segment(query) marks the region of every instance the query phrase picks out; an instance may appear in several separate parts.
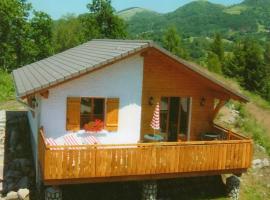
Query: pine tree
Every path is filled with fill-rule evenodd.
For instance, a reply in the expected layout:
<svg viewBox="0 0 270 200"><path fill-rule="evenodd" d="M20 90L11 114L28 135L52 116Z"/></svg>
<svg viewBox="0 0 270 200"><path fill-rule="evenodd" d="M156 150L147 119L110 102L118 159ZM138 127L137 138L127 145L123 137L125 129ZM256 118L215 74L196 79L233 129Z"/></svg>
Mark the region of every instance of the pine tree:
<svg viewBox="0 0 270 200"><path fill-rule="evenodd" d="M263 51L260 45L255 41L251 39L246 39L243 46L243 50L245 53L245 67L243 73L243 86L247 89L251 91L253 91L262 95L263 97L264 93L263 95L264 88L266 83L265 82L267 78L267 68L265 64L264 65L264 60Z"/></svg>
<svg viewBox="0 0 270 200"><path fill-rule="evenodd" d="M179 34L177 32L176 28L173 26L172 26L168 28L164 34L162 41L164 48L176 55L182 58L187 58L188 56L187 52L185 50L182 46L181 42L181 38Z"/></svg>
<svg viewBox="0 0 270 200"><path fill-rule="evenodd" d="M224 46L222 40L221 35L217 33L215 36L213 43L211 45L211 51L217 55L221 63L223 61L224 57Z"/></svg>
<svg viewBox="0 0 270 200"><path fill-rule="evenodd" d="M111 39L120 38L125 38L127 34L126 31L126 26L123 20L115 14L115 10L114 9L111 5L111 0L93 0L91 4L90 2L87 6L90 12L90 16L93 17L96 22L97 27L99 31L101 39L102 38L113 38Z"/></svg>
<svg viewBox="0 0 270 200"><path fill-rule="evenodd" d="M266 69L267 77L265 78L265 82L263 90L263 95L269 102L270 100L270 41L268 41L265 48L264 57L264 62Z"/></svg>
<svg viewBox="0 0 270 200"><path fill-rule="evenodd" d="M222 73L221 67L221 63L218 56L214 53L213 52L209 52L208 54L207 61L207 66L209 70L210 71L220 74Z"/></svg>
<svg viewBox="0 0 270 200"><path fill-rule="evenodd" d="M243 72L246 64L245 57L245 53L243 47L243 43L240 41L236 41L236 43L235 43L232 55L229 55L225 57L222 69L223 73L224 74L229 77L234 78L236 78L241 84L243 81Z"/></svg>

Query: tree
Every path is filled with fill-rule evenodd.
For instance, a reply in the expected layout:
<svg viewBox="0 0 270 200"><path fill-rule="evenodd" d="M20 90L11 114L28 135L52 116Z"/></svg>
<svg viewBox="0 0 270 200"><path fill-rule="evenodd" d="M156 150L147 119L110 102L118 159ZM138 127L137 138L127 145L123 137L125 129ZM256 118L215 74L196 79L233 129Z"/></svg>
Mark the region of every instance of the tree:
<svg viewBox="0 0 270 200"><path fill-rule="evenodd" d="M82 28L82 36L84 41L88 41L94 38L102 38L100 34L100 30L99 30L97 22L91 13L87 13L79 16L78 19Z"/></svg>
<svg viewBox="0 0 270 200"><path fill-rule="evenodd" d="M270 41L268 42L267 43L265 48L264 57L265 63L270 66Z"/></svg>
<svg viewBox="0 0 270 200"><path fill-rule="evenodd" d="M267 77L266 84L267 85L266 89L265 94L267 94L267 97L266 97L269 101L270 99L270 41L268 42L267 42L264 54L264 62L266 69L267 73Z"/></svg>
<svg viewBox="0 0 270 200"><path fill-rule="evenodd" d="M213 52L209 52L208 54L207 61L207 66L209 70L210 71L220 74L222 73L221 67L221 63L218 56L214 53Z"/></svg>
<svg viewBox="0 0 270 200"><path fill-rule="evenodd" d="M10 0L8 1L0 1L0 66L6 70L10 70L16 66L20 66L23 64L25 53L25 46L30 42L30 38L28 38L29 24L27 23L27 19L29 15L29 10L31 9L31 5L24 0Z"/></svg>
<svg viewBox="0 0 270 200"><path fill-rule="evenodd" d="M211 51L217 55L221 63L223 61L224 57L224 48L222 40L221 35L217 33L215 36L213 43L211 45Z"/></svg>
<svg viewBox="0 0 270 200"><path fill-rule="evenodd" d="M35 46L35 51L33 55L33 56L35 60L39 60L44 58L47 57L53 53L53 49L52 42L53 36L52 29L53 23L51 17L47 14L43 12L40 12L34 11L34 15L33 17L30 21L31 30L31 34L30 36Z"/></svg>
<svg viewBox="0 0 270 200"><path fill-rule="evenodd" d="M31 5L25 0L10 0L8 1L0 1L0 65L4 70L9 71L13 69L24 65L39 59L46 57L52 53L51 43L52 36L52 32L51 27L52 21L48 15L42 12L33 12L33 19L28 19L32 14L32 9Z"/></svg>
<svg viewBox="0 0 270 200"><path fill-rule="evenodd" d="M243 73L244 78L243 79L243 86L247 89L251 91L254 91L258 93L263 95L262 91L265 85L265 82L267 74L266 65L265 67L264 62L263 51L260 45L254 40L250 39L245 39L243 49L245 53L245 67Z"/></svg>
<svg viewBox="0 0 270 200"><path fill-rule="evenodd" d="M237 42L234 48L233 54L230 58L224 59L226 60L223 68L223 73L230 77L234 77L238 79L240 83L244 88L248 90L256 93L267 99L270 99L270 86L269 67L266 63L267 57L267 49L264 53L261 46L256 41L251 38L246 38L245 40Z"/></svg>
<svg viewBox="0 0 270 200"><path fill-rule="evenodd" d="M111 0L93 0L91 4L90 2L87 6L90 12L90 18L91 22L93 22L91 16L95 20L99 33L101 38L113 38L111 39L120 38L125 38L127 34L126 31L126 27L124 21L116 15L114 14L115 12L114 8L111 5ZM91 25L95 24L95 23L91 24Z"/></svg>
<svg viewBox="0 0 270 200"><path fill-rule="evenodd" d="M223 72L226 76L236 78L241 84L243 81L243 75L244 69L246 65L245 56L245 52L243 48L243 44L242 41L236 41L234 46L232 54L225 57L222 69Z"/></svg>
<svg viewBox="0 0 270 200"><path fill-rule="evenodd" d="M181 38L177 32L176 28L173 26L172 26L168 28L164 34L162 41L164 48L176 55L183 58L187 58L188 56L186 51L181 46Z"/></svg>
<svg viewBox="0 0 270 200"><path fill-rule="evenodd" d="M60 18L59 20L55 21L53 28L53 37L54 51L57 52L63 51L67 49L78 45L86 41L88 41L87 40L84 35L84 25L81 20L81 16L77 17L71 13Z"/></svg>

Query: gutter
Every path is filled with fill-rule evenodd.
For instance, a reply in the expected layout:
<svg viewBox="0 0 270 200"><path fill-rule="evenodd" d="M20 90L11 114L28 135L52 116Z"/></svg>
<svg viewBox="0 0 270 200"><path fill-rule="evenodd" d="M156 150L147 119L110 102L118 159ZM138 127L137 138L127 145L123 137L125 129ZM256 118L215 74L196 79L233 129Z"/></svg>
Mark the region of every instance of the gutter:
<svg viewBox="0 0 270 200"><path fill-rule="evenodd" d="M23 105L25 107L34 112L36 112L34 111L36 110L31 107L20 98L21 97L16 96L16 101Z"/></svg>

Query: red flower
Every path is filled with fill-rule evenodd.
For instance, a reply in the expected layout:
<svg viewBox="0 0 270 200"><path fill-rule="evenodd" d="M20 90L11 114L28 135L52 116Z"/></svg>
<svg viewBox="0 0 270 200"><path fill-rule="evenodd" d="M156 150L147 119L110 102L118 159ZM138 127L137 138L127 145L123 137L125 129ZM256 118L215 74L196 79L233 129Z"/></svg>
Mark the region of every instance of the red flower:
<svg viewBox="0 0 270 200"><path fill-rule="evenodd" d="M97 132L101 131L104 127L104 122L102 120L98 119L97 119L93 122L89 122L89 123L84 125L84 130L93 132Z"/></svg>

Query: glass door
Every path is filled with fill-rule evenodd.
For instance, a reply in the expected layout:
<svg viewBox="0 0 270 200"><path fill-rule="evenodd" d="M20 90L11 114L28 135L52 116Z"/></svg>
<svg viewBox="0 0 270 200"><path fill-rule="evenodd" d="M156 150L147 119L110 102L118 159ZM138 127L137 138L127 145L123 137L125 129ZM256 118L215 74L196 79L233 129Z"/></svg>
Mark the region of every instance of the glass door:
<svg viewBox="0 0 270 200"><path fill-rule="evenodd" d="M188 140L189 135L189 129L190 109L191 101L189 97L162 97L161 99L160 114L160 119L161 133L163 133L167 141L178 141L178 139L183 140Z"/></svg>
<svg viewBox="0 0 270 200"><path fill-rule="evenodd" d="M171 97L170 99L169 97L170 105L169 113L168 132L168 141L177 141L178 128L179 114L179 110L180 98L178 97Z"/></svg>

